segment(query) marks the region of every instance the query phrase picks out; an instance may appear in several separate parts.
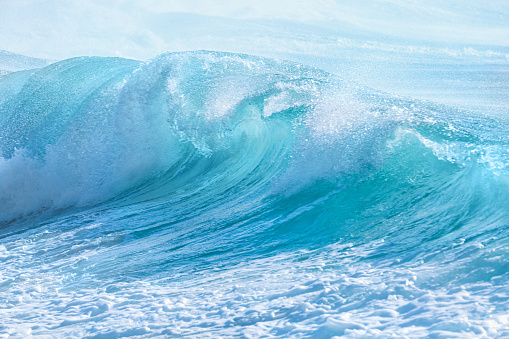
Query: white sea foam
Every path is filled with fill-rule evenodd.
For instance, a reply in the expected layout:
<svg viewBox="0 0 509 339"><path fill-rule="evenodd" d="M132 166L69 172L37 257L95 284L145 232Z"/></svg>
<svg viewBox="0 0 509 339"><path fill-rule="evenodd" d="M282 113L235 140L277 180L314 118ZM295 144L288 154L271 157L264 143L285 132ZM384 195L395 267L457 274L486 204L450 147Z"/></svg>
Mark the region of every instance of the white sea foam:
<svg viewBox="0 0 509 339"><path fill-rule="evenodd" d="M31 265L27 258L38 260L44 255L41 251L52 251L51 247L79 241L75 231L55 233L3 245L10 248L11 258L1 260L8 273L2 286L0 333L3 337L44 336L75 337L124 337L144 335L151 336L156 335L198 337L236 336L255 337L303 337L326 338L339 335L348 338L467 337L502 337L509 333L509 320L504 310L509 294L506 286L479 282L446 285L434 289L432 281L446 275L449 269L458 269L447 265L439 269L433 264L404 264L381 262L379 268L358 261L376 251L384 242L378 242L359 247L350 245L334 246L318 252L306 251L243 263L225 270L216 270L187 275L172 279L109 283L92 279L83 287L77 279L74 283L73 267L111 246L103 242L74 254L69 253L40 267Z"/></svg>
<svg viewBox="0 0 509 339"><path fill-rule="evenodd" d="M508 213L508 30L509 7L505 0L357 1L226 1L214 4L202 1L22 1L2 2L0 13L0 45L12 51L42 58L61 59L73 56L96 55L149 59L164 52L207 50L252 54L279 60L212 52L168 53L146 63L117 59L78 59L65 61L40 72L4 73L43 67L48 61L0 52L0 133L0 268L0 338L236 337L255 338L505 338L509 337ZM18 101L9 101L20 92L27 94ZM50 98L62 103L52 107Z"/></svg>

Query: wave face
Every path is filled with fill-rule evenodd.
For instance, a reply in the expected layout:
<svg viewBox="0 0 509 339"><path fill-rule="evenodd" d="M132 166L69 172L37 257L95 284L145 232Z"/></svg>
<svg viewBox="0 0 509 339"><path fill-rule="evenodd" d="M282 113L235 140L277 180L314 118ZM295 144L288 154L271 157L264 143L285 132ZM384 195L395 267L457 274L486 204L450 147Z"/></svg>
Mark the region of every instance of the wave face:
<svg viewBox="0 0 509 339"><path fill-rule="evenodd" d="M329 337L340 334L352 337L400 337L503 336L509 334L507 318L508 282L509 126L507 122L440 105L395 97L342 79L320 70L289 62L243 55L204 51L164 54L146 63L118 58L83 57L65 60L38 70L16 72L0 77L0 261L5 269L0 273L1 307L0 333L69 336L236 336ZM47 314L34 327L34 314Z"/></svg>

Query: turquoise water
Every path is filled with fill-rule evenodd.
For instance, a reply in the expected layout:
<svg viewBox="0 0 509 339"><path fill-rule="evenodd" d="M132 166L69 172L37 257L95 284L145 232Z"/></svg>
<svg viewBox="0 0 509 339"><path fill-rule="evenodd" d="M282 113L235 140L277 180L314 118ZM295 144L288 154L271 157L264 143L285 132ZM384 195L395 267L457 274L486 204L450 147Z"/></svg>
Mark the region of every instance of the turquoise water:
<svg viewBox="0 0 509 339"><path fill-rule="evenodd" d="M506 80L485 80L471 103L451 95L420 100L376 90L351 79L298 63L241 54L199 51L163 54L147 62L117 58L83 57L64 60L40 69L11 73L0 77L0 289L0 336L94 337L103 338L131 336L204 337L305 337L328 338L339 334L354 338L459 337L509 337L508 299L509 225L509 129L506 103L497 101L507 84ZM443 92L430 76L428 96ZM481 74L494 77L505 73L495 70L500 64ZM465 89L472 83L469 79L452 77ZM405 93L418 97L423 90L407 88ZM494 93L495 100L485 100L483 94ZM456 66L445 75L469 67Z"/></svg>

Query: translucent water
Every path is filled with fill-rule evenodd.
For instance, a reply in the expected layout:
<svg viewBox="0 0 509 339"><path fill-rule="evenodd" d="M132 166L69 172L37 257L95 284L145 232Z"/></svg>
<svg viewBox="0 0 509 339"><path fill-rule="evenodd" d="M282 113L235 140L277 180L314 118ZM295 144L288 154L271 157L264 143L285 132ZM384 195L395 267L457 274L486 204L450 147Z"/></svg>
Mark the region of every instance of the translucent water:
<svg viewBox="0 0 509 339"><path fill-rule="evenodd" d="M303 35L302 40L310 45L302 53L286 44L278 51L254 53L239 42L236 46L251 54L208 51L168 52L146 61L108 57L80 57L67 59L39 68L0 75L0 337L207 337L418 338L503 338L509 336L509 111L508 48L491 40L492 46L466 44L455 37L456 45L408 41L399 36L376 41L351 34L340 41L331 31L321 31L320 35ZM289 25L276 9L268 27ZM296 40L294 31L278 37L290 44ZM243 21L256 24L257 7ZM212 18L226 25L241 19ZM466 6L464 16L479 9ZM460 17L450 19L460 26Z"/></svg>

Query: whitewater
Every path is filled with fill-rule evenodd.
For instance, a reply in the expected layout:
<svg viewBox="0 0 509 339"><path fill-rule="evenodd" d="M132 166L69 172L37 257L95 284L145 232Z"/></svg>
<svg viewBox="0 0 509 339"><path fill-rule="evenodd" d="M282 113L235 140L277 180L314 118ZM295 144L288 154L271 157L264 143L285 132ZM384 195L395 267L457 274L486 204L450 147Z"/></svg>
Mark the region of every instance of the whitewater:
<svg viewBox="0 0 509 339"><path fill-rule="evenodd" d="M115 57L107 50L88 53L62 49L51 58L32 58L8 52L0 52L0 338L97 338L150 337L231 338L509 338L509 42L504 39L508 7L497 1L490 8L472 6L473 1L448 22L441 15L455 6L427 12L421 19L437 29L444 23L457 27L474 17L491 19L479 25L492 39L483 44L481 30L461 39L455 34L406 38L385 25L387 31L374 33L369 26L377 12L376 6L362 15L365 21L317 24L306 15L321 16L305 7L297 20L288 17L275 5L269 14L256 7L247 14L227 14L224 9L203 8L194 13L182 3L176 13L158 14L142 22L176 48L150 49L147 58L132 53L127 39L124 57ZM405 14L414 13L398 1L381 1L383 12L406 28ZM156 29L170 17L177 32ZM360 7L342 5L350 16L363 12ZM0 42L14 51L25 52L4 37ZM424 9L411 1L411 9L419 13ZM267 34L262 37L253 33L259 28ZM3 25L13 31L6 18Z"/></svg>

